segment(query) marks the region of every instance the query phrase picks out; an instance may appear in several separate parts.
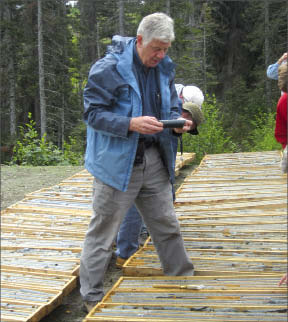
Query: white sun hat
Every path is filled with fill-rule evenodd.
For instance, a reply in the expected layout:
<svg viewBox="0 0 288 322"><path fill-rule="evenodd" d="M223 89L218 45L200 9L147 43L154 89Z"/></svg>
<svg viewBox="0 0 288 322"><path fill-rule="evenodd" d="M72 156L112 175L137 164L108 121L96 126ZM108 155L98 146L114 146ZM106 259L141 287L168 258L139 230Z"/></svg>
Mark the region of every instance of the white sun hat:
<svg viewBox="0 0 288 322"><path fill-rule="evenodd" d="M184 85L180 84L175 84L175 86L177 93L177 94L179 98L181 94L184 87Z"/></svg>
<svg viewBox="0 0 288 322"><path fill-rule="evenodd" d="M192 85L184 86L184 87L182 91L182 95L185 103L186 102L191 102L196 104L201 108L202 105L204 101L204 96L202 91L197 87Z"/></svg>

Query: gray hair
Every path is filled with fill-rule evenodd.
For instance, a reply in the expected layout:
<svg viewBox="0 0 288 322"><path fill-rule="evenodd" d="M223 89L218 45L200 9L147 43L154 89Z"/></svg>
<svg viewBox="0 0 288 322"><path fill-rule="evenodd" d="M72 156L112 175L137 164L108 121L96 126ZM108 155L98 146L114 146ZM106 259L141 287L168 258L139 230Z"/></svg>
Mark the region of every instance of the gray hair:
<svg viewBox="0 0 288 322"><path fill-rule="evenodd" d="M174 20L164 13L157 12L144 17L140 23L137 30L137 36L141 35L143 39L143 45L145 46L154 39L159 40L166 43L171 42L175 39L174 30Z"/></svg>

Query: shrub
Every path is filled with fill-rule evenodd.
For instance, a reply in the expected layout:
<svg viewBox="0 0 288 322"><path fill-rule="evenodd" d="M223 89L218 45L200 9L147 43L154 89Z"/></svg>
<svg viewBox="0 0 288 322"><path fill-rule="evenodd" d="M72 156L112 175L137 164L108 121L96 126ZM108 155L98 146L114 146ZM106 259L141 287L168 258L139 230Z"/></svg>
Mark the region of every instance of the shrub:
<svg viewBox="0 0 288 322"><path fill-rule="evenodd" d="M202 108L205 117L205 121L198 127L199 135L191 135L187 133L183 135L183 150L186 152L196 152L196 161L199 162L203 158L205 154L213 154L235 152L236 146L232 141L230 137L226 135L222 125L222 121L220 117L216 102L215 96L207 96Z"/></svg>
<svg viewBox="0 0 288 322"><path fill-rule="evenodd" d="M277 150L281 149L281 145L277 142L274 135L275 127L275 113L264 113L259 117L255 120L250 122L251 126L253 129L247 140L244 141L244 146L246 151L266 151Z"/></svg>
<svg viewBox="0 0 288 322"><path fill-rule="evenodd" d="M29 122L24 126L26 127L21 126L19 127L20 131L20 139L16 143L13 150L13 154L11 164L27 165L38 166L43 166L62 165L66 164L77 165L81 164L82 158L80 153L73 152L73 147L76 142L69 136L70 143L64 141L64 151L61 151L57 146L50 142L46 141L46 134L40 139L35 127L36 123L32 119L31 113L28 114Z"/></svg>
<svg viewBox="0 0 288 322"><path fill-rule="evenodd" d="M70 136L68 137L69 141L70 142L64 141L63 147L64 159L64 160L70 164L71 165L80 165L83 163L83 159L82 154L83 153L75 151L75 149L77 146L77 144L76 139Z"/></svg>

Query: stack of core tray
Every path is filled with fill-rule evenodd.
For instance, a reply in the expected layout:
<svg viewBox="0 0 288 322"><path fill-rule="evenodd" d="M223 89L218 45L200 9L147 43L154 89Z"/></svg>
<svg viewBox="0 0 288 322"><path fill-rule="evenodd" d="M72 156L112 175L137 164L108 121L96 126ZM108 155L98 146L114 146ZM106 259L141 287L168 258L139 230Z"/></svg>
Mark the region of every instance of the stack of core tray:
<svg viewBox="0 0 288 322"><path fill-rule="evenodd" d="M80 256L84 238L91 216L91 199L93 176L84 170L54 186L37 191L27 195L24 199L1 212L1 322L22 321L38 321L50 312L62 302L64 296L71 292L77 286L77 278L79 271ZM195 158L195 153L184 153L184 156L177 155L176 168L179 169Z"/></svg>
<svg viewBox="0 0 288 322"><path fill-rule="evenodd" d="M84 322L97 321L155 321L159 322L186 321L212 321L216 322L231 321L267 321L271 322L287 321L287 289L284 285L278 287L279 280L287 270L287 176L281 173L279 166L280 156L279 151L264 152L206 155L197 169L188 176L178 190L175 207L186 249L195 267L195 277L176 277L164 276L152 240L148 239L143 247L126 261L123 267L124 275L86 318Z"/></svg>

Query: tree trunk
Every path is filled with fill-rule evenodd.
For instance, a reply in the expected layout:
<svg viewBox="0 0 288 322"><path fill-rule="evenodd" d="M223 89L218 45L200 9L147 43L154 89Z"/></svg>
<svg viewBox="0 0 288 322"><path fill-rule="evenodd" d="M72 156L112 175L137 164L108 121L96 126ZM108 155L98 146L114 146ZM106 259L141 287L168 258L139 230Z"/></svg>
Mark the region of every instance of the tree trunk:
<svg viewBox="0 0 288 322"><path fill-rule="evenodd" d="M232 86L234 75L234 68L233 70L235 55L236 55L237 47L238 32L237 25L237 7L236 5L231 7L232 9L230 21L230 30L227 42L227 59L225 65L226 65L224 69L225 71L223 85L223 94L228 90L230 90Z"/></svg>
<svg viewBox="0 0 288 322"><path fill-rule="evenodd" d="M118 0L119 17L119 34L123 36L125 35L124 20L124 1L122 0Z"/></svg>
<svg viewBox="0 0 288 322"><path fill-rule="evenodd" d="M195 25L195 5L194 0L190 0L190 6L191 10L189 16L189 26L194 27Z"/></svg>
<svg viewBox="0 0 288 322"><path fill-rule="evenodd" d="M270 52L269 43L269 5L268 0L265 0L264 7L264 28L265 46L265 50L264 48L265 54L265 68L267 68L270 63L270 55L269 50ZM271 106L271 83L266 76L265 86L266 88L266 98L267 106Z"/></svg>
<svg viewBox="0 0 288 322"><path fill-rule="evenodd" d="M170 16L170 10L171 12L170 7L170 0L166 0L166 14Z"/></svg>
<svg viewBox="0 0 288 322"><path fill-rule="evenodd" d="M10 53L9 58L8 72L9 78L9 96L10 116L10 134L12 138L16 136L16 99L15 82L16 84L15 77L15 72L13 55L14 54ZM12 39L9 36L10 40Z"/></svg>
<svg viewBox="0 0 288 322"><path fill-rule="evenodd" d="M40 110L41 132L41 136L42 138L47 131L46 126L46 106L45 87L44 66L43 44L43 31L42 10L42 0L37 0L38 6L38 51L39 73L39 88L40 106Z"/></svg>
<svg viewBox="0 0 288 322"><path fill-rule="evenodd" d="M8 57L7 58L8 63L7 66L8 81L9 95L9 105L10 127L10 135L12 138L16 136L16 95L15 86L16 82L15 77L15 69L14 52L15 52L13 44L13 38L11 28L7 28L4 36L4 40L7 50ZM7 24L12 25L12 15L11 8L8 4L4 8L4 19L9 23Z"/></svg>
<svg viewBox="0 0 288 322"><path fill-rule="evenodd" d="M206 42L207 41L206 36L206 28L205 21L206 15L204 15L203 33L203 76L204 88L203 86L204 93L207 93L207 75L206 77L207 70L206 59L207 55Z"/></svg>
<svg viewBox="0 0 288 322"><path fill-rule="evenodd" d="M98 21L97 20L96 29L96 38L97 54L97 58L100 59L101 57L100 41L100 37L99 33L100 25Z"/></svg>
<svg viewBox="0 0 288 322"><path fill-rule="evenodd" d="M3 59L1 59L0 64L0 109L1 113L0 114L0 128L1 126L0 133L1 136L1 129L3 132L2 125L2 118L3 108L2 104L3 94L3 79L2 81L3 73L3 69L4 71L3 64ZM2 48L3 44L2 43L2 25L0 22L0 57L3 57L3 52ZM2 22L3 16L3 7L2 9L3 4L4 3L0 2L0 19ZM0 152L0 161L2 164L2 155ZM2 145L2 143L0 139L0 148Z"/></svg>
<svg viewBox="0 0 288 322"><path fill-rule="evenodd" d="M65 129L65 116L66 104L66 100L65 89L64 91L65 86L63 86L62 98L62 104L60 105L59 116L58 125L59 123L58 130L58 146L61 150L62 149L64 145L64 141L65 135L64 137ZM67 32L65 28L63 28L62 37L63 37L63 41L62 43L63 47L62 52L63 50L63 58L62 56L63 62L61 63L66 64L64 63L68 60L67 57ZM62 9L61 11L62 17L64 20L67 14L65 0L62 4ZM67 82L66 74L64 74L63 76L62 74L63 81L63 85Z"/></svg>
<svg viewBox="0 0 288 322"><path fill-rule="evenodd" d="M59 111L59 115L58 130L58 146L61 150L63 148L64 144L64 140L65 122L65 98L63 93L62 98L62 106Z"/></svg>

